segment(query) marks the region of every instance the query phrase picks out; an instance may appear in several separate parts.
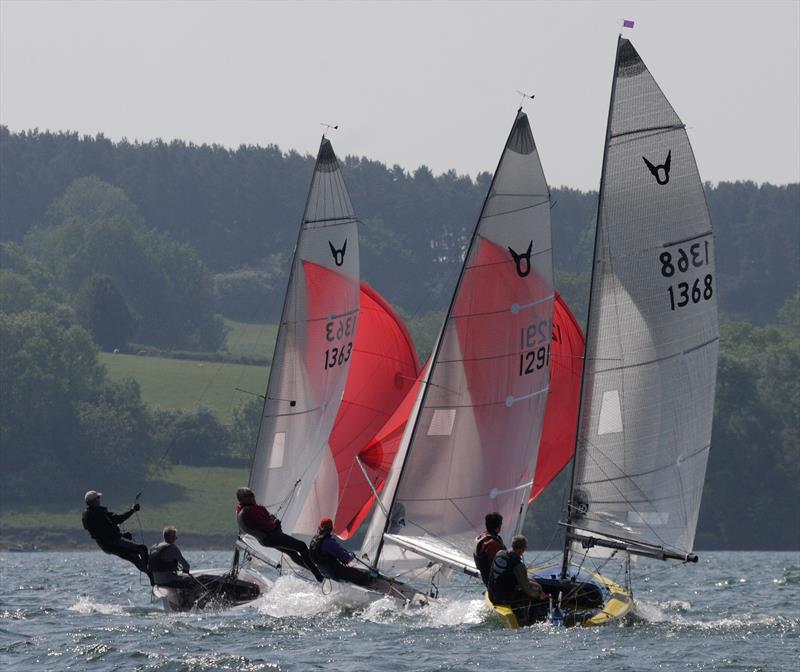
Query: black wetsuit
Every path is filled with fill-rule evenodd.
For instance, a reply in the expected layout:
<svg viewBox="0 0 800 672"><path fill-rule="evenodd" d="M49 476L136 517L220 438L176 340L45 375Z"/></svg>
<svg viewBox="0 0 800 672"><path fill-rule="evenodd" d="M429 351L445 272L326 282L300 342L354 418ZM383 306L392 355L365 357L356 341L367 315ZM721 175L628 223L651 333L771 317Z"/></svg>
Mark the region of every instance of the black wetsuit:
<svg viewBox="0 0 800 672"><path fill-rule="evenodd" d="M319 533L313 537L309 545L310 556L322 573L329 578L336 580L350 582L358 585L365 586L372 582L372 578L367 571L346 565L355 557L351 553L339 545L329 532L327 533Z"/></svg>
<svg viewBox="0 0 800 672"><path fill-rule="evenodd" d="M541 608L547 605L542 595L537 594L531 586L521 557L512 551L502 550L497 553L492 564L488 584L489 597L494 604L509 606L515 613L520 625L526 625L535 620L541 620L546 614L546 608L543 612Z"/></svg>
<svg viewBox="0 0 800 672"><path fill-rule="evenodd" d="M123 514L116 514L99 505L88 504L82 515L83 526L104 552L117 556L132 563L142 572L148 573L148 550L146 546L135 543L123 537L119 525L125 521L134 513L133 508Z"/></svg>
<svg viewBox="0 0 800 672"><path fill-rule="evenodd" d="M262 506L253 504L249 504L245 506L239 505L237 512L237 523L241 533L253 535L262 546L274 548L289 556L296 564L309 570L320 583L325 578L311 558L308 548L304 542L282 532L279 521ZM269 529L265 525L270 525Z"/></svg>
<svg viewBox="0 0 800 672"><path fill-rule="evenodd" d="M149 554L149 565L155 585L184 588L197 586L196 580L190 577L182 577L177 574L178 568L187 573L190 568L189 564L183 556L180 550L175 544L164 541L151 547Z"/></svg>

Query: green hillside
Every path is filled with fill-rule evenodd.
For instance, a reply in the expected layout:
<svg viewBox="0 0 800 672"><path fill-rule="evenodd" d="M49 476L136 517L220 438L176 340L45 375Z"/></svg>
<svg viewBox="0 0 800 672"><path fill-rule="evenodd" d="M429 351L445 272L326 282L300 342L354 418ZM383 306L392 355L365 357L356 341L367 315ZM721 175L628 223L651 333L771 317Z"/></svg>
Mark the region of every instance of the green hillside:
<svg viewBox="0 0 800 672"><path fill-rule="evenodd" d="M237 468L174 466L158 479L147 484L141 498L142 508L139 516L143 530L159 530L168 524L176 525L182 532L198 534L226 534L235 530L235 489L247 482L247 469ZM6 535L16 529L69 532L81 530L80 516L83 506L78 500L73 509L56 511L29 507L16 511L0 511L0 527ZM117 512L125 510L130 504L135 494L133 487L129 493L105 493L104 503ZM127 524L128 529L138 534L138 523L133 517Z"/></svg>
<svg viewBox="0 0 800 672"><path fill-rule="evenodd" d="M100 353L100 361L104 364L111 379L133 378L140 386L143 400L149 405L174 410L193 410L199 405L213 410L222 422L228 424L232 421L232 410L241 403L249 399L251 395L235 390L239 388L260 395L264 394L268 373L267 367L216 362L171 359L158 357L105 353Z"/></svg>

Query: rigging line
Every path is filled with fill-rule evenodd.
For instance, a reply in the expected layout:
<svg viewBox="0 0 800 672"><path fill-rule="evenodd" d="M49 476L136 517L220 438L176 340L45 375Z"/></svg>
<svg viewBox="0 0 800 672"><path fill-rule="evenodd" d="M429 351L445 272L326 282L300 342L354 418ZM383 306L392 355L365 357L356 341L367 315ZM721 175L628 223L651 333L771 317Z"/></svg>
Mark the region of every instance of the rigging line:
<svg viewBox="0 0 800 672"><path fill-rule="evenodd" d="M375 498L377 503L384 515L388 517L389 513L385 507L376 489L370 479L368 475L364 466L358 456L356 454L355 460L368 484Z"/></svg>
<svg viewBox="0 0 800 672"><path fill-rule="evenodd" d="M449 498L445 501L449 501L459 513L467 523L469 527L474 529L477 525L472 521L470 520L460 507L459 507L454 499Z"/></svg>
<svg viewBox="0 0 800 672"><path fill-rule="evenodd" d="M623 492L617 487L607 474L598 460L592 455L590 451L585 450L584 454L588 455L595 463L597 467L606 477L606 479L619 494L623 501L631 507L635 512L639 514L645 525L662 544L664 549L671 548L652 527L634 504L630 502ZM592 448L601 454L604 458L618 469L625 472L598 447L586 441ZM649 502L655 509L655 506L636 482L631 480L631 482L640 493L644 501Z"/></svg>
<svg viewBox="0 0 800 672"><path fill-rule="evenodd" d="M671 469L677 466L677 463L668 463L661 466L642 472L632 473L623 473L623 475L615 477L610 477L600 480L587 480L582 482L583 485L592 485L614 480L621 480L627 478L637 478L659 472L667 469ZM710 449L710 443L696 450L683 458L679 461L682 463ZM651 503L655 500L645 499ZM662 499L669 499L667 497Z"/></svg>

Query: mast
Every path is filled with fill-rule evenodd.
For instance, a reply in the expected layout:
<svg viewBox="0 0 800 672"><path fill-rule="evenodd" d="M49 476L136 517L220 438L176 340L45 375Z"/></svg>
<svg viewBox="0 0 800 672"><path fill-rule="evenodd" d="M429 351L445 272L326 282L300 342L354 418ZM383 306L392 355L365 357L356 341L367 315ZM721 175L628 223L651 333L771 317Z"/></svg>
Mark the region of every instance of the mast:
<svg viewBox="0 0 800 672"><path fill-rule="evenodd" d="M292 254L292 261L282 307L278 333L273 351L273 355L279 351L279 346L284 328L289 292L294 279L297 262L297 254L306 221L310 198L314 187L314 177L319 166L322 147L326 139L324 132L319 143L320 144L308 190L301 221ZM248 487L252 487L253 475L253 468L260 443L266 412L266 407L269 401L268 393L274 377L275 367L271 365L264 397L264 401L255 445L251 455L251 460L248 478Z"/></svg>
<svg viewBox="0 0 800 672"><path fill-rule="evenodd" d="M580 389L578 418L575 441L575 450L572 462L566 529L565 533L561 574L562 580L567 577L570 543L570 535L573 529L572 522L572 502L575 484L576 473L577 447L581 434L583 422L584 400L583 396L588 365L590 358L588 348L589 321L591 315L595 272L597 260L598 236L600 229L600 219L602 215L602 202L606 177L606 171L612 124L612 114L615 96L620 49L622 38L620 33L617 42L607 120L607 125L603 155L600 180L594 243L593 247L592 268L590 278L590 292L587 310L587 320L585 332L587 338L585 347Z"/></svg>

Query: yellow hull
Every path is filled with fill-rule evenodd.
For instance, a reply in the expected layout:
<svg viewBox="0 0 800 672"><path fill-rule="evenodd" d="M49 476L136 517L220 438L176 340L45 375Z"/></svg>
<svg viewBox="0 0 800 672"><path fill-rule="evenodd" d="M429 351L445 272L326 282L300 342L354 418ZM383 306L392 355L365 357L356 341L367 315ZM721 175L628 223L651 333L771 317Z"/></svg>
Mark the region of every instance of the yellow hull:
<svg viewBox="0 0 800 672"><path fill-rule="evenodd" d="M595 572L588 572L602 587L606 599L601 610L581 623L585 627L603 625L623 618L631 611L633 604L633 599L629 592L618 584ZM516 629L520 627L519 623L512 609L506 606L492 604L487 592L484 592L484 601L497 615L505 627ZM530 575L538 570L529 570Z"/></svg>

